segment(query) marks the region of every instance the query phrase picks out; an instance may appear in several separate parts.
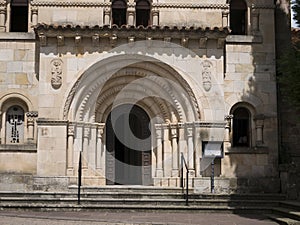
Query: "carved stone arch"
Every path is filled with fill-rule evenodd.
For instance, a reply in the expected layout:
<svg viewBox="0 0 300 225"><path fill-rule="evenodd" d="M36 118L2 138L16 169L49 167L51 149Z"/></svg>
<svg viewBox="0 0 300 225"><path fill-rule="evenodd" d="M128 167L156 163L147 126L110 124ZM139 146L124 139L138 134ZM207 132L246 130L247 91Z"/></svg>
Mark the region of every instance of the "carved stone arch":
<svg viewBox="0 0 300 225"><path fill-rule="evenodd" d="M150 57L131 55L120 55L118 56L108 57L96 63L82 73L69 91L65 99L65 103L63 111L63 118L67 120L87 120L91 122L91 117L83 117L87 112L91 113L95 113L96 108L95 105L102 89L104 89L107 81L117 74L126 67L128 75L132 73L132 71L138 71L133 76L152 76L156 78L151 81L154 82L158 78L166 79L178 84L186 94L186 98L187 102L182 101L182 99L175 99L179 97L179 93L175 93L172 89L172 85L162 82L157 82L166 93L171 93L170 98L173 98L174 104L178 106L174 107L179 111L178 115L185 113L191 115L186 119L192 121L200 120L200 112L197 100L192 89L185 79L172 67L160 61ZM178 110L180 106L180 102L186 104L181 110ZM159 102L160 108L166 103L163 102ZM92 104L94 104L93 109Z"/></svg>
<svg viewBox="0 0 300 225"><path fill-rule="evenodd" d="M97 122L101 122L105 121L106 116L109 114L111 108L123 103L132 104L137 104L143 106L143 107L151 117L159 116L164 120L162 121L167 121L171 116L170 112L169 111L170 107L166 108L166 104L162 99L156 98L149 98L143 99L140 101L133 102L131 97L123 99L122 98L122 102L120 102L113 104L113 102L116 96L114 95L118 92L117 91L116 89L125 87L124 86L120 86L113 90L106 93L105 96L101 96L101 101L97 102L96 105L96 117L95 117ZM131 92L135 95L140 93L135 90L131 90ZM114 93L114 90L116 90L116 93Z"/></svg>
<svg viewBox="0 0 300 225"><path fill-rule="evenodd" d="M236 94L234 94L228 97L225 101L225 110L229 116L230 112L230 110L238 103L244 102L242 103L247 104L251 106L255 109L257 110L261 107L263 106L263 102L261 99L254 95L249 93L248 96L243 96L242 98L240 97Z"/></svg>

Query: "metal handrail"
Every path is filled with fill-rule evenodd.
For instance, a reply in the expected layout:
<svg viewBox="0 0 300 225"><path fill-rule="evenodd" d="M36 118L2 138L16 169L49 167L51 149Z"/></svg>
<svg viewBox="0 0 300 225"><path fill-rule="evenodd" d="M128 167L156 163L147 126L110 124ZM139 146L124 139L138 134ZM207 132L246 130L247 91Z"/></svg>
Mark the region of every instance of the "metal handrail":
<svg viewBox="0 0 300 225"><path fill-rule="evenodd" d="M79 156L78 171L78 189L77 200L79 206L80 204L80 192L82 181L82 155L80 151Z"/></svg>
<svg viewBox="0 0 300 225"><path fill-rule="evenodd" d="M189 171L187 163L184 157L183 153L181 153L181 168L180 177L181 175L180 179L181 183L180 182L182 189L182 191L184 195L184 197L186 201L186 206L190 205L189 204L189 180L188 182L189 178ZM184 194L184 180L183 173L184 167L183 169L184 165L186 169L186 194Z"/></svg>

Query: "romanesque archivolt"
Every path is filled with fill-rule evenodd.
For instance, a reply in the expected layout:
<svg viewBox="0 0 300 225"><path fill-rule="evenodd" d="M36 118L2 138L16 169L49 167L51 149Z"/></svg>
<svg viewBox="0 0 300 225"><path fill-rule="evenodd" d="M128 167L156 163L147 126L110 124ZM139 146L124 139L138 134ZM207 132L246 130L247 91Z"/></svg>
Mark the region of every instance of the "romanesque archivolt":
<svg viewBox="0 0 300 225"><path fill-rule="evenodd" d="M61 87L62 83L62 70L63 64L62 60L58 59L53 59L50 64L51 68L51 84L54 89L57 89Z"/></svg>
<svg viewBox="0 0 300 225"><path fill-rule="evenodd" d="M206 60L202 63L202 77L203 87L205 91L210 91L210 90L212 86L212 77L213 65L210 61Z"/></svg>

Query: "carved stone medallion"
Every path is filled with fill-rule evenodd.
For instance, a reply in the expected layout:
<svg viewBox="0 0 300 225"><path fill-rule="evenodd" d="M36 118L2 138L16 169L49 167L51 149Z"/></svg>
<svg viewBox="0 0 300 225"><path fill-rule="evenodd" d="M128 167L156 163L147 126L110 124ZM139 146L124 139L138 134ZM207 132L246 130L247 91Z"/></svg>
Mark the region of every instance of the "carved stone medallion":
<svg viewBox="0 0 300 225"><path fill-rule="evenodd" d="M51 61L51 84L54 89L57 89L61 87L62 83L62 67L63 63L62 60L58 59L55 59Z"/></svg>

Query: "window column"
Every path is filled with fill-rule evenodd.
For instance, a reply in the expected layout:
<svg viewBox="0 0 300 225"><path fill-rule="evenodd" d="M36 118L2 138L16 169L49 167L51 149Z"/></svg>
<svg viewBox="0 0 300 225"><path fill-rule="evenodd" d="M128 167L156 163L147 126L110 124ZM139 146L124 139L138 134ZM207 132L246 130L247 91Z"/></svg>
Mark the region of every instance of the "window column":
<svg viewBox="0 0 300 225"><path fill-rule="evenodd" d="M6 30L5 24L6 18L6 7L4 6L0 6L0 32L5 32Z"/></svg>

